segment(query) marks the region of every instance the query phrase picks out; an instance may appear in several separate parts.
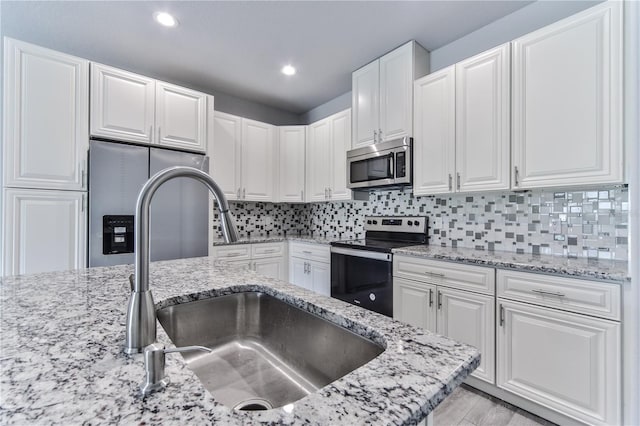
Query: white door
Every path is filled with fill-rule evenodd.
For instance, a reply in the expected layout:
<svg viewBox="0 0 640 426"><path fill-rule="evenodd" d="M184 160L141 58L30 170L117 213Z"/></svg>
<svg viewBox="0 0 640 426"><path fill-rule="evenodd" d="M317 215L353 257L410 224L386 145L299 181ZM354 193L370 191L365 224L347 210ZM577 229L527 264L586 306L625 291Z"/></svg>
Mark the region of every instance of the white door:
<svg viewBox="0 0 640 426"><path fill-rule="evenodd" d="M156 143L166 146L204 152L206 151L207 96L206 94L178 86L162 82L156 82Z"/></svg>
<svg viewBox="0 0 640 426"><path fill-rule="evenodd" d="M308 262L304 259L295 257L289 257L289 283L311 290L313 290L309 270L309 266Z"/></svg>
<svg viewBox="0 0 640 426"><path fill-rule="evenodd" d="M43 190L13 189L4 189L4 242L3 247L4 275L14 275L84 268L86 261L86 213L84 207L86 192Z"/></svg>
<svg viewBox="0 0 640 426"><path fill-rule="evenodd" d="M331 151L332 155L329 191L329 198L332 200L346 200L351 199L351 190L347 189L346 152L350 149L351 143L350 135L351 133L351 115L350 110L346 110L330 117L331 121L331 143L332 147Z"/></svg>
<svg viewBox="0 0 640 426"><path fill-rule="evenodd" d="M215 111L214 116L214 133L213 144L210 155L211 161L209 173L220 187L228 200L236 200L241 198L241 143L242 121L241 117Z"/></svg>
<svg viewBox="0 0 640 426"><path fill-rule="evenodd" d="M413 173L414 181L413 187L415 195L425 195L454 192L455 158L455 67L451 66L435 73L426 76L416 81L414 87L415 94L414 123L415 128Z"/></svg>
<svg viewBox="0 0 640 426"><path fill-rule="evenodd" d="M243 118L242 125L242 199L250 201L274 201L274 187L276 180L274 176L276 172L275 163L276 152L275 147L274 126L269 124Z"/></svg>
<svg viewBox="0 0 640 426"><path fill-rule="evenodd" d="M88 61L15 40L5 38L5 82L4 105L5 111L4 168L4 186L75 190L86 190L86 176L88 140Z"/></svg>
<svg viewBox="0 0 640 426"><path fill-rule="evenodd" d="M379 126L379 61L377 60L352 73L352 96L353 130L352 143L354 148L368 145L376 142Z"/></svg>
<svg viewBox="0 0 640 426"><path fill-rule="evenodd" d="M91 102L90 127L91 135L117 140L146 143L154 143L155 101L155 80L139 75L92 62L91 67Z"/></svg>
<svg viewBox="0 0 640 426"><path fill-rule="evenodd" d="M394 319L417 327L421 327L431 331L436 332L436 286L405 279L394 277L393 282L393 313Z"/></svg>
<svg viewBox="0 0 640 426"><path fill-rule="evenodd" d="M380 79L380 124L378 130L381 134L379 139L383 141L406 136L412 136L413 81L414 45L412 41L383 56L379 59Z"/></svg>
<svg viewBox="0 0 640 426"><path fill-rule="evenodd" d="M610 1L601 4L513 41L512 119L513 123L513 187L519 188L616 183L623 182L622 107L622 2Z"/></svg>
<svg viewBox="0 0 640 426"><path fill-rule="evenodd" d="M588 424L600 425L609 424L621 424L620 381L621 356L620 349L620 324L616 322L499 299L499 311L503 310L497 333L498 368L496 385L513 393L568 415Z"/></svg>
<svg viewBox="0 0 640 426"><path fill-rule="evenodd" d="M330 264L321 262L312 261L308 261L309 265L311 280L311 289L317 293L329 297L331 294L331 282L330 275L331 271Z"/></svg>
<svg viewBox="0 0 640 426"><path fill-rule="evenodd" d="M456 190L461 191L494 190L509 189L510 183L510 44L505 44L456 64Z"/></svg>
<svg viewBox="0 0 640 426"><path fill-rule="evenodd" d="M279 201L284 202L304 202L305 178L305 136L306 126L280 126L279 131Z"/></svg>
<svg viewBox="0 0 640 426"><path fill-rule="evenodd" d="M306 201L326 201L328 197L328 189L330 186L330 167L332 158L331 151L331 123L328 118L312 124L308 126L308 135L306 155Z"/></svg>
<svg viewBox="0 0 640 426"><path fill-rule="evenodd" d="M439 286L437 297L437 332L453 339L476 347L481 352L481 362L479 366L472 374L473 376L490 383L495 384L495 298L491 296L462 291Z"/></svg>
<svg viewBox="0 0 640 426"><path fill-rule="evenodd" d="M280 257L273 258L269 258L259 259L253 261L253 268L257 273L273 278L281 280L286 280L286 267L284 258Z"/></svg>

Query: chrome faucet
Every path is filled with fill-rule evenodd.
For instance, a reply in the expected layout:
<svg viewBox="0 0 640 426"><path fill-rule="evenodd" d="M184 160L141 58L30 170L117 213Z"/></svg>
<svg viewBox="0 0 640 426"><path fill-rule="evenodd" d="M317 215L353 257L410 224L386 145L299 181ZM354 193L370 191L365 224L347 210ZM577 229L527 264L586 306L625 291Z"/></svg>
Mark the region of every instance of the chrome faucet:
<svg viewBox="0 0 640 426"><path fill-rule="evenodd" d="M228 202L221 189L208 174L200 170L190 167L177 166L161 170L149 179L141 190L137 200L135 222L135 276L128 306L126 329L126 338L124 352L130 354L143 352L145 347L155 342L156 338L156 316L154 303L149 284L149 209L151 201L157 189L165 182L178 177L187 177L202 182L214 196L221 214L221 222L224 239L227 243L236 241L238 237L237 231L230 215Z"/></svg>

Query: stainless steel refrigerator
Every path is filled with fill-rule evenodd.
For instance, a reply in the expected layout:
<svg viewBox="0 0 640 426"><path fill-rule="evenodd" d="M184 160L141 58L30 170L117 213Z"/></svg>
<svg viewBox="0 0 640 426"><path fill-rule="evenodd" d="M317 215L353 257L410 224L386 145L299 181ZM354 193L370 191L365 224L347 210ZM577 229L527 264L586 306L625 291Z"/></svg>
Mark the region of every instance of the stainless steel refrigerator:
<svg viewBox="0 0 640 426"><path fill-rule="evenodd" d="M89 267L134 263L133 245L135 208L138 193L150 176L165 168L173 166L189 166L208 172L208 158L203 155L163 149L92 140L90 144L89 161ZM162 184L152 199L150 213L150 255L152 261L204 256L208 254L209 193L206 187L199 182L186 178L178 178Z"/></svg>

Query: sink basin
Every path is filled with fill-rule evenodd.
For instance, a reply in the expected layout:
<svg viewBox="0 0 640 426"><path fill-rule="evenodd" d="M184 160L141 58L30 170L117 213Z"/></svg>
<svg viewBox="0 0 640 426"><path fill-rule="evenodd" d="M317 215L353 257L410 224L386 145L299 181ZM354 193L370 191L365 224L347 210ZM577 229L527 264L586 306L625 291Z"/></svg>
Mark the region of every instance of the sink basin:
<svg viewBox="0 0 640 426"><path fill-rule="evenodd" d="M182 353L185 360L215 399L229 407L242 410L260 410L285 406L327 385L370 361L384 351L383 347L346 329L264 293L256 292L244 292L165 307L157 311L158 320L176 346L201 345L213 349L211 353Z"/></svg>

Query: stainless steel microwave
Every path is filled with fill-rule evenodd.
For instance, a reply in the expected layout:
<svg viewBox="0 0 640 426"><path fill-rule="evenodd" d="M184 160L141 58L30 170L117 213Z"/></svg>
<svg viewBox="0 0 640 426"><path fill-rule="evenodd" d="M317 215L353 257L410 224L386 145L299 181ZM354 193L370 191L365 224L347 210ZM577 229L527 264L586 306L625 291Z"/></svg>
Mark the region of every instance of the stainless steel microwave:
<svg viewBox="0 0 640 426"><path fill-rule="evenodd" d="M347 152L347 187L352 189L407 185L411 185L412 167L412 138L406 137L384 142L352 150Z"/></svg>

